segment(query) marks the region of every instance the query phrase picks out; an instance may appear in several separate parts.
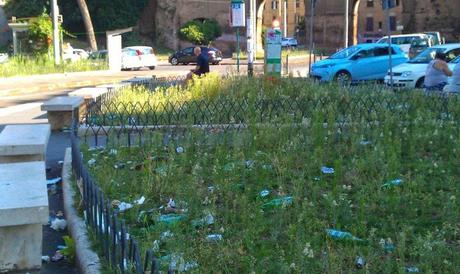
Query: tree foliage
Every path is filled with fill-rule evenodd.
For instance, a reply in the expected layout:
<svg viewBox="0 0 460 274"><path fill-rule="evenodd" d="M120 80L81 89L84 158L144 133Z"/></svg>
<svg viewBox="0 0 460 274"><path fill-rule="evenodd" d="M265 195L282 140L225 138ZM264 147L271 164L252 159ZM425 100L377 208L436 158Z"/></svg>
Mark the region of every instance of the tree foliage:
<svg viewBox="0 0 460 274"><path fill-rule="evenodd" d="M30 21L29 31L28 33L28 37L31 42L31 46L36 52L40 53L44 53L48 51L51 45L53 32L52 20L50 16L44 11L41 15L34 19Z"/></svg>
<svg viewBox="0 0 460 274"><path fill-rule="evenodd" d="M217 21L213 19L205 19L203 20L193 20L186 23L180 28L179 33L179 37L184 40L186 40L195 44L201 44L203 45L208 44L217 38L222 35L222 31Z"/></svg>

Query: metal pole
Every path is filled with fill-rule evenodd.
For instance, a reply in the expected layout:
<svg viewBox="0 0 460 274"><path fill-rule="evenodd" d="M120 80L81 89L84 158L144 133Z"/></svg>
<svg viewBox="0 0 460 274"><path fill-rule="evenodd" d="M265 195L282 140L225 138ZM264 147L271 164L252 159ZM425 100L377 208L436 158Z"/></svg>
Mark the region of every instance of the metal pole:
<svg viewBox="0 0 460 274"><path fill-rule="evenodd" d="M386 10L387 30L388 41L389 61L389 65L390 81L390 85L392 89L393 87L393 78L392 59L392 50L391 31L390 12L390 5L389 0L383 0L386 1Z"/></svg>
<svg viewBox="0 0 460 274"><path fill-rule="evenodd" d="M240 46L239 35L240 37L239 32L239 27L237 27L236 30L237 47L237 72L239 73L240 69L239 71L240 65Z"/></svg>
<svg viewBox="0 0 460 274"><path fill-rule="evenodd" d="M52 0L52 12L53 32L53 41L54 57L55 65L59 65L61 63L60 54L60 39L59 24L58 19L59 13L59 9L57 4L57 0Z"/></svg>
<svg viewBox="0 0 460 274"><path fill-rule="evenodd" d="M344 39L344 47L347 48L349 43L349 0L345 0L345 14Z"/></svg>
<svg viewBox="0 0 460 274"><path fill-rule="evenodd" d="M283 37L287 37L287 0L284 0L284 4L283 7L284 11L283 18Z"/></svg>
<svg viewBox="0 0 460 274"><path fill-rule="evenodd" d="M254 37L252 37L253 32L252 29L253 28L252 21L252 12L250 12L250 16L247 20L247 46L248 66L248 75L249 77L253 76L253 60L254 54L253 43ZM250 11L252 11L252 7L250 5ZM250 1L251 5L252 1Z"/></svg>
<svg viewBox="0 0 460 274"><path fill-rule="evenodd" d="M313 30L314 18L314 14L315 4L316 0L310 0L310 5L311 3L310 10L310 21L309 46L309 73L311 70L311 59L313 47Z"/></svg>
<svg viewBox="0 0 460 274"><path fill-rule="evenodd" d="M254 62L256 60L257 48L257 1L255 0L251 0L252 6L252 16L253 20L252 37L252 49L254 54L253 59Z"/></svg>

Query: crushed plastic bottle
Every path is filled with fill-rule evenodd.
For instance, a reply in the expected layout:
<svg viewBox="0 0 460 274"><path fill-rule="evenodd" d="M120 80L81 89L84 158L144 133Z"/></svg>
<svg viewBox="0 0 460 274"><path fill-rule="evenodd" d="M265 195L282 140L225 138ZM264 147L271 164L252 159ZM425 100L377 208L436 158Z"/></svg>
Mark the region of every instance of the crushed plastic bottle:
<svg viewBox="0 0 460 274"><path fill-rule="evenodd" d="M56 177L58 178L55 178L47 180L47 185L54 185L58 183L62 180L61 177Z"/></svg>
<svg viewBox="0 0 460 274"><path fill-rule="evenodd" d="M293 202L293 197L291 196L286 196L286 197L274 199L269 202L262 205L262 209L266 210L267 209L279 208L279 207L291 205Z"/></svg>
<svg viewBox="0 0 460 274"><path fill-rule="evenodd" d="M393 180L392 180L382 185L381 188L386 189L391 188L396 186L400 186L403 182L403 180L401 179L395 179Z"/></svg>
<svg viewBox="0 0 460 274"><path fill-rule="evenodd" d="M334 172L334 168L325 166L322 166L321 168L321 172L324 174L334 174L335 170Z"/></svg>
<svg viewBox="0 0 460 274"><path fill-rule="evenodd" d="M206 240L215 242L217 241L221 241L223 238L221 234L209 234L208 236L207 234Z"/></svg>
<svg viewBox="0 0 460 274"><path fill-rule="evenodd" d="M349 240L359 242L365 242L365 240L359 238L354 236L350 233L349 232L341 231L333 229L326 229L327 234L332 238L338 240Z"/></svg>
<svg viewBox="0 0 460 274"><path fill-rule="evenodd" d="M407 273L419 273L420 271L418 267L412 266L411 267L407 267L406 270Z"/></svg>
<svg viewBox="0 0 460 274"><path fill-rule="evenodd" d="M165 214L167 215L163 215L159 216L158 221L158 222L168 224L174 224L184 219L185 218L183 215L175 214Z"/></svg>
<svg viewBox="0 0 460 274"><path fill-rule="evenodd" d="M146 198L143 196L137 200L134 201L135 204L140 205L141 205L145 202Z"/></svg>
<svg viewBox="0 0 460 274"><path fill-rule="evenodd" d="M197 228L198 227L202 227L207 225L211 225L215 223L215 221L214 216L210 213L209 212L206 216L200 219L195 219L191 221L192 225Z"/></svg>
<svg viewBox="0 0 460 274"><path fill-rule="evenodd" d="M259 194L259 196L263 198L267 197L270 193L270 191L266 189L262 190Z"/></svg>
<svg viewBox="0 0 460 274"><path fill-rule="evenodd" d="M366 146L372 144L372 142L371 141L363 140L362 141L361 140L359 144L361 144L359 145Z"/></svg>

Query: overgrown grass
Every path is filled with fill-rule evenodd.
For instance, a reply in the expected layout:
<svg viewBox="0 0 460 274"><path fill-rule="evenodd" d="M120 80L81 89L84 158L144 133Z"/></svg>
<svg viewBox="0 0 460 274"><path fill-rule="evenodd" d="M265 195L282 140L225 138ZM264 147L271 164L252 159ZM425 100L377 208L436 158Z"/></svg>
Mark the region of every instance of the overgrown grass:
<svg viewBox="0 0 460 274"><path fill-rule="evenodd" d="M53 63L55 62L47 56L37 56L33 57L27 56L18 56L14 57L10 57L9 61L3 64L0 64L0 77L7 77L28 75L47 74L55 73L74 72L86 71L103 70L108 68L107 63L93 60L83 60L75 62L67 62L57 66Z"/></svg>
<svg viewBox="0 0 460 274"><path fill-rule="evenodd" d="M140 90L114 100L127 100L152 103L169 99L173 102L205 99L211 102L223 97L239 100L252 99L309 98L318 104L301 116L299 125L291 113L277 113L271 121L271 126L260 126L255 119L247 119L248 128L242 131L202 130L160 131L144 134L145 147L111 147L101 150L83 148L84 158L96 160L89 169L109 199L132 203L144 195L146 202L119 214L126 221L131 233L139 242L143 251L153 248L164 269L172 263L179 270L188 268L195 273L404 273L408 267L417 267L421 273L456 273L460 263L460 203L458 197L460 190L460 140L458 121L448 116L458 113L440 113L443 108L428 108L434 99L415 92L406 94L402 97L387 91L355 90L351 92L288 80L276 83L255 80L229 79L216 83L211 79L193 82L185 89L176 88L154 93ZM361 240L347 239L337 240L327 234L326 228L349 232ZM159 221L170 213L181 219L173 224ZM271 207L267 204L274 200L291 197L288 201ZM356 257L363 257L366 263L362 270L356 267ZM221 234L222 240L211 241L206 238L213 234ZM322 167L334 168L333 174L322 173ZM166 207L170 198L175 201L175 208ZM246 114L250 117L257 113L250 109ZM459 112L458 104L449 108Z"/></svg>

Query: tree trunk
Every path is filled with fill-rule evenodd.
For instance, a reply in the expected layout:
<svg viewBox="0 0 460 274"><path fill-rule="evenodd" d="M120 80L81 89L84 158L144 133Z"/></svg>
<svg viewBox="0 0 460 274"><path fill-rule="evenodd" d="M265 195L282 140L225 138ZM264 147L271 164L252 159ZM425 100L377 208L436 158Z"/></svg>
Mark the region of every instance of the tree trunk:
<svg viewBox="0 0 460 274"><path fill-rule="evenodd" d="M82 15L83 21L86 29L88 41L92 50L93 51L97 51L97 43L91 19L88 7L85 0L76 0Z"/></svg>
<svg viewBox="0 0 460 274"><path fill-rule="evenodd" d="M158 46L158 43L156 35L156 22L157 4L158 6L157 0L149 0L141 15L141 17L139 21L139 34L144 37L148 37L155 46Z"/></svg>

